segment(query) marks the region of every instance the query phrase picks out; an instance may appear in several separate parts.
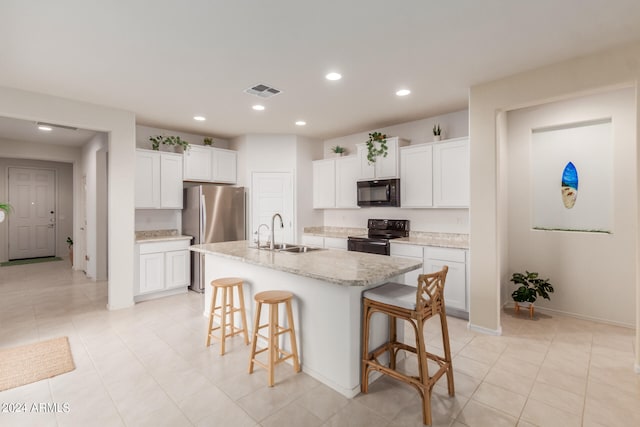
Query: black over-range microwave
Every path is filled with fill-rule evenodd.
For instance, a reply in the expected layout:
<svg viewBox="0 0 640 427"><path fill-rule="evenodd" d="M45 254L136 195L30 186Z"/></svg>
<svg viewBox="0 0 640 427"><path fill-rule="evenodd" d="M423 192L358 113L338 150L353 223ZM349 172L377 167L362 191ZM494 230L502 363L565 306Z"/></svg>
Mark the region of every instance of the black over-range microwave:
<svg viewBox="0 0 640 427"><path fill-rule="evenodd" d="M388 179L386 180L357 181L357 202L358 206L387 206L400 207L400 179Z"/></svg>

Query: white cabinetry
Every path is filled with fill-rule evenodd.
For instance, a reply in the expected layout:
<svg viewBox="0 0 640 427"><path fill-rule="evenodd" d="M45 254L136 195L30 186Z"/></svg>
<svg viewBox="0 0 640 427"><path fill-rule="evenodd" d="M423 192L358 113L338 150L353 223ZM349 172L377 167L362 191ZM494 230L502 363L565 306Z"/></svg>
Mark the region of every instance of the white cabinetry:
<svg viewBox="0 0 640 427"><path fill-rule="evenodd" d="M441 270L445 264L448 266L448 271L445 284L445 305L448 309L468 313L467 298L466 255L466 250L460 249L431 247L425 248L424 267L424 272L432 272ZM456 314L452 310L452 314Z"/></svg>
<svg viewBox="0 0 640 427"><path fill-rule="evenodd" d="M432 144L421 144L414 146L404 147L400 150L401 176L400 184L401 186L401 207L412 208L420 208L433 206L432 190L433 176L432 166L433 148Z"/></svg>
<svg viewBox="0 0 640 427"><path fill-rule="evenodd" d="M227 183L235 184L237 180L237 152L230 150L216 148L204 146L191 145L189 149L184 152L183 157L184 170L183 179L189 181Z"/></svg>
<svg viewBox="0 0 640 427"><path fill-rule="evenodd" d="M134 293L136 302L152 298L186 291L190 281L190 254L189 249L190 239L169 241L142 243L136 244L137 257L138 261L136 268L137 278L137 286Z"/></svg>
<svg viewBox="0 0 640 427"><path fill-rule="evenodd" d="M401 207L412 208L445 207L469 207L469 141L466 137L434 143L415 145L401 148L400 153L401 185Z"/></svg>
<svg viewBox="0 0 640 427"><path fill-rule="evenodd" d="M317 209L328 208L357 208L357 193L358 159L355 155L340 158L319 160L312 163L313 171L313 207Z"/></svg>
<svg viewBox="0 0 640 427"><path fill-rule="evenodd" d="M470 179L469 166L469 141L467 137L462 139L452 140L445 143L434 144L433 151L433 169L434 173L433 188L434 204L443 207L467 207L469 204Z"/></svg>
<svg viewBox="0 0 640 427"><path fill-rule="evenodd" d="M378 156L373 164L370 164L367 158L368 151L366 143L362 144L357 144L357 155L359 162L359 167L358 180L388 179L399 178L400 173L399 160L399 148L408 144L408 141L395 137L386 139L387 151L387 157ZM379 148L379 143L375 143L377 148Z"/></svg>
<svg viewBox="0 0 640 427"><path fill-rule="evenodd" d="M415 259L423 261L423 247L415 245L391 243L390 246L390 255L393 256L405 258ZM404 274L404 284L413 286L417 286L418 276L423 273L423 269L417 269Z"/></svg>
<svg viewBox="0 0 640 427"><path fill-rule="evenodd" d="M180 154L143 150L136 150L135 208L149 208L182 209L183 205L182 184L182 158Z"/></svg>

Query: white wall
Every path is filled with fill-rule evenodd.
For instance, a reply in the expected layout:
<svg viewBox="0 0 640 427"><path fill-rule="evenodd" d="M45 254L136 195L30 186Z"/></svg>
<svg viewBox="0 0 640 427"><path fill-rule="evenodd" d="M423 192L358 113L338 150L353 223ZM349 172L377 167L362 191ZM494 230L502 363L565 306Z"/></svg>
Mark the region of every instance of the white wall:
<svg viewBox="0 0 640 427"><path fill-rule="evenodd" d="M135 218L135 230L138 231L163 230L178 230L178 233L181 233L182 227L182 219L181 210L167 209L136 209Z"/></svg>
<svg viewBox="0 0 640 427"><path fill-rule="evenodd" d="M108 173L109 194L108 199L108 266L109 272L108 309L114 309L127 307L133 305L134 253L134 193L135 167L135 115L129 112L61 98L10 88L0 87L0 116L35 121L42 121L97 131L107 132L109 136ZM74 167L74 184L77 192L80 179L78 172ZM74 218L78 217L78 204L74 203Z"/></svg>
<svg viewBox="0 0 640 427"><path fill-rule="evenodd" d="M374 207L357 209L324 209L323 222L315 225L366 228L366 221L370 218L407 219L411 221L411 230L431 232L461 233L466 234L469 230L469 209L419 209L385 208ZM469 119L467 110L461 111L386 127L375 130L390 136L398 136L409 141L411 145L434 141L432 130L435 124L439 124L443 134L443 139L455 138L468 136L468 125ZM339 145L347 148L348 154L356 154L356 145L368 141L368 131L355 134L326 140L323 145L323 157L316 158L332 158L331 147Z"/></svg>
<svg viewBox="0 0 640 427"><path fill-rule="evenodd" d="M636 174L635 118L634 114L635 92L631 87L619 90L508 112L507 154L508 212L508 278L501 280L506 302L515 286L507 280L512 272L537 271L549 278L555 289L550 301L539 299L536 305L584 317L633 326L635 318L635 264L636 254L634 238L628 238L637 232L636 211L631 208L628 195L637 193L637 183L631 178ZM613 199L603 201L603 208L613 211L612 234L577 232L545 231L531 229L532 213L531 129L593 120L611 117L613 130ZM579 188L577 204L581 200ZM581 187L589 184L583 180Z"/></svg>
<svg viewBox="0 0 640 427"><path fill-rule="evenodd" d="M292 172L294 181L294 208L295 228L294 232L296 241L300 239L303 227L321 224L321 214L312 210L312 174L311 161L322 154L322 141L290 135L270 134L248 134L234 139L231 143L231 149L238 151L238 186L243 186L247 188L247 200L251 201L251 173L256 172ZM248 216L252 210L249 203L247 208ZM256 230L247 230L250 235Z"/></svg>
<svg viewBox="0 0 640 427"><path fill-rule="evenodd" d="M45 151L51 148L49 145L0 140L0 200L8 201L8 167L26 167L54 169L56 178L56 228L55 255L68 258L68 251L66 241L67 236L73 236L74 212L74 195L73 164L65 162L54 162L29 159L29 154L40 149ZM0 226L0 262L8 260L8 221L4 221ZM66 150L71 158L77 159L79 152L78 148Z"/></svg>
<svg viewBox="0 0 640 427"><path fill-rule="evenodd" d="M106 250L106 236L107 224L105 212L107 193L107 173L105 165L106 159L102 153L106 151L108 143L108 136L104 133L98 133L94 138L82 147L81 177L85 177L85 187L84 192L86 199L83 204L86 210L86 225L84 225L86 237L86 248L82 248L82 231L75 240L74 249L81 258L84 253L88 257L85 268L86 276L98 280L106 280L107 255Z"/></svg>
<svg viewBox="0 0 640 427"><path fill-rule="evenodd" d="M138 125L136 127L136 148L152 149L152 145L148 137L159 135L166 136L178 136L182 139L193 145L204 145L204 137L209 136L208 134L200 135L153 127ZM213 141L212 147L219 148L229 148L229 141L225 139L214 137L212 137ZM174 152L173 147L161 145L160 151L167 151Z"/></svg>
<svg viewBox="0 0 640 427"><path fill-rule="evenodd" d="M635 128L632 133L633 143L637 144L640 133L640 110L638 106L637 82L640 78L640 43L634 43L599 53L562 62L495 81L475 86L470 89L470 162L471 184L470 227L470 328L500 334L500 282L508 250L501 250L499 243L502 238L502 231L498 224L505 195L499 181L504 176L500 168L499 131L495 117L503 111L507 111L625 86L633 86L636 94L634 107L630 113L635 116ZM636 228L628 236L636 248L635 279L636 372L640 372L640 285L637 274L639 262L638 237ZM628 206L638 222L637 193L628 195ZM627 178L637 182L639 176L636 172ZM637 150L632 155L638 158Z"/></svg>

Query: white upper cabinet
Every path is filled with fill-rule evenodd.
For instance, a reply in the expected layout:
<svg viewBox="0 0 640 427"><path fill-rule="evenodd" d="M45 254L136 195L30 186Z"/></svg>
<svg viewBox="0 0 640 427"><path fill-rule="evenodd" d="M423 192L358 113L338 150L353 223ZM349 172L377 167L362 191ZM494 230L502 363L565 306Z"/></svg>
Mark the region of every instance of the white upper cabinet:
<svg viewBox="0 0 640 427"><path fill-rule="evenodd" d="M433 176L432 169L433 146L429 144L418 145L401 148L400 153L401 173L400 177L401 193L401 206L407 208L433 207L432 188Z"/></svg>
<svg viewBox="0 0 640 427"><path fill-rule="evenodd" d="M359 161L356 156L348 156L335 159L335 208L357 208L357 191L358 169Z"/></svg>
<svg viewBox="0 0 640 427"><path fill-rule="evenodd" d="M469 139L465 137L440 142L416 145L400 148L401 190L401 206L407 208L450 207L469 207Z"/></svg>
<svg viewBox="0 0 640 427"><path fill-rule="evenodd" d="M327 159L312 162L313 172L313 208L331 208L335 207L335 188L336 184L335 167L335 159Z"/></svg>
<svg viewBox="0 0 640 427"><path fill-rule="evenodd" d="M399 160L399 148L408 144L408 141L396 137L386 138L387 152L387 156L378 156L373 164L370 164L367 158L368 151L366 143L362 144L357 144L357 156L359 160L359 169L358 180L389 179L399 178L400 173ZM377 148L379 148L379 143L375 143Z"/></svg>
<svg viewBox="0 0 640 427"><path fill-rule="evenodd" d="M184 152L183 157L184 170L183 179L186 181L209 182L232 183L237 183L237 152L235 151L204 146L195 145L191 145L189 149Z"/></svg>
<svg viewBox="0 0 640 427"><path fill-rule="evenodd" d="M136 157L135 207L155 209L161 208L170 209L182 209L183 205L182 184L182 158L181 154L142 150L136 150Z"/></svg>
<svg viewBox="0 0 640 427"><path fill-rule="evenodd" d="M212 149L213 182L230 183L236 184L237 180L237 152L235 151L223 149Z"/></svg>
<svg viewBox="0 0 640 427"><path fill-rule="evenodd" d="M450 140L442 143L434 144L433 149L433 169L434 173L433 182L433 189L434 205L441 207L469 207L470 180L469 165L469 141L467 137L454 140Z"/></svg>
<svg viewBox="0 0 640 427"><path fill-rule="evenodd" d="M210 147L191 145L183 154L183 164L184 166L183 179L190 181L212 181L212 157Z"/></svg>
<svg viewBox="0 0 640 427"><path fill-rule="evenodd" d="M358 168L359 160L357 156L348 156L333 159L318 160L313 162L313 207L317 209L330 208L357 208L357 186Z"/></svg>

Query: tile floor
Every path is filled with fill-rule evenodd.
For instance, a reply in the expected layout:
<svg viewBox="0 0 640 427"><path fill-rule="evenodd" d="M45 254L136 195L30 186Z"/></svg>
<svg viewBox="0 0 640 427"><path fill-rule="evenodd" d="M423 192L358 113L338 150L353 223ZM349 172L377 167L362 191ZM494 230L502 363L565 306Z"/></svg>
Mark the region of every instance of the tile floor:
<svg viewBox="0 0 640 427"><path fill-rule="evenodd" d="M106 283L87 282L82 273L71 272L66 262L0 267L0 348L66 335L70 340L77 370L48 380L0 392L0 403L69 403L69 413L0 413L0 426L265 426L421 426L420 402L414 389L384 378L373 383L369 394L347 399L305 374L294 375L288 365L281 365L276 375L277 387L267 388L264 370L247 375L248 351L240 337L232 339L226 355L219 357L217 343L206 349L202 296L192 293L141 303L132 308L110 312L106 310ZM444 377L436 387L433 396L434 426L640 426L640 376L633 373L634 330L539 313L534 321L505 309L502 317L503 337L488 336L468 331L465 320L449 319L451 343L454 354L456 397L448 397ZM437 322L429 321L428 342L435 344L439 339Z"/></svg>

